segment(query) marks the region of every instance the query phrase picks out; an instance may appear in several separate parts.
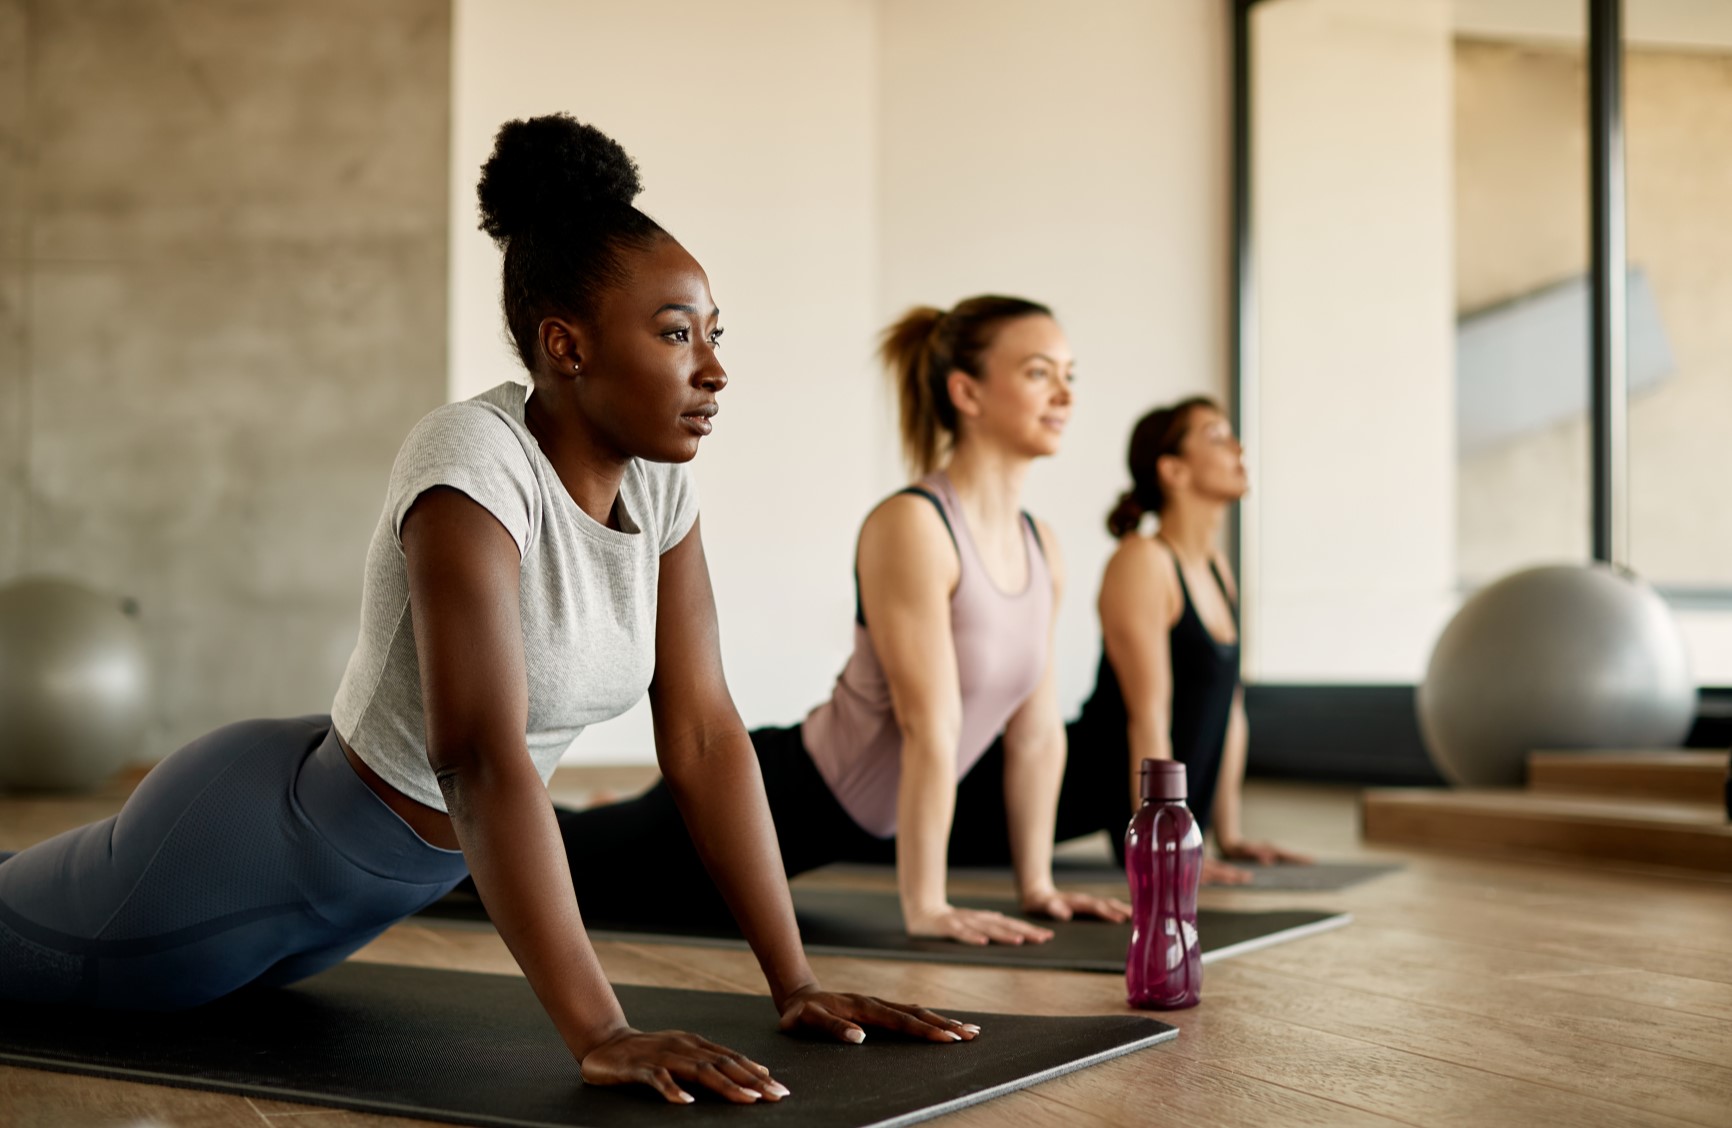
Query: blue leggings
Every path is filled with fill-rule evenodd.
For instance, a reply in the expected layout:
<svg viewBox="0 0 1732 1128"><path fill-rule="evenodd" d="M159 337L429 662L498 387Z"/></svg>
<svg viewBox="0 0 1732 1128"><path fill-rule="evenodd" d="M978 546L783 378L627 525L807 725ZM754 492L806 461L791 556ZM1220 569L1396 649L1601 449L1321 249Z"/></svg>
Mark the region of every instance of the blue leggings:
<svg viewBox="0 0 1732 1128"><path fill-rule="evenodd" d="M116 816L64 833L0 861L0 1000L77 1003L112 1008L167 1010L199 1005L248 985L276 986L302 979L341 961L397 921L436 901L467 874L462 854L428 845L369 789L347 762L327 716L235 723L194 741L153 768Z"/></svg>

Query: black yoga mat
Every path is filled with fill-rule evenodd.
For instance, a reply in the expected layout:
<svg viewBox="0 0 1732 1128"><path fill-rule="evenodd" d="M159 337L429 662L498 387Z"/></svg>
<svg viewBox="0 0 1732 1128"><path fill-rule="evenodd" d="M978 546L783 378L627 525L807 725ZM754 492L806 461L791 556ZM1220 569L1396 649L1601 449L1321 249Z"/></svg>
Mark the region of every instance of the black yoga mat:
<svg viewBox="0 0 1732 1128"><path fill-rule="evenodd" d="M1123 974L1131 926L1092 920L1037 922L1055 931L1054 939L1044 944L972 946L945 940L908 937L904 932L897 896L889 892L794 888L793 895L803 942L810 953ZM1197 916L1204 963L1347 924L1351 918L1345 914L1311 911L1250 912L1204 909ZM731 921L616 921L589 919L589 933L599 938L736 947L745 944ZM427 909L422 916L455 921L486 922L485 910L473 896L453 895ZM1020 915L1013 902L986 898L955 897L954 904Z"/></svg>
<svg viewBox="0 0 1732 1128"><path fill-rule="evenodd" d="M1263 865L1235 862L1230 864L1251 874L1253 880L1249 884L1206 886L1250 892L1339 891L1402 869L1399 863L1349 863L1321 862L1305 865ZM1124 872L1109 859L1058 857L1053 862L1054 878L1062 882L1124 883ZM955 876L1011 879L1012 871L1007 867L953 867L951 871ZM847 869L861 872L892 873L891 867L848 865Z"/></svg>
<svg viewBox="0 0 1732 1128"><path fill-rule="evenodd" d="M628 1017L640 1029L687 1028L767 1065L793 1095L779 1103L743 1108L698 1093L697 1104L674 1108L646 1088L608 1089L584 1086L572 1059L523 978L350 962L293 988L244 992L193 1011L163 1015L10 1004L0 1010L0 1063L217 1091L463 1124L616 1128L717 1123L848 1128L911 1124L1178 1036L1175 1028L1134 1014L1053 1018L950 1013L984 1028L974 1042L935 1046L883 1035L856 1046L779 1035L767 997L629 986L615 987Z"/></svg>

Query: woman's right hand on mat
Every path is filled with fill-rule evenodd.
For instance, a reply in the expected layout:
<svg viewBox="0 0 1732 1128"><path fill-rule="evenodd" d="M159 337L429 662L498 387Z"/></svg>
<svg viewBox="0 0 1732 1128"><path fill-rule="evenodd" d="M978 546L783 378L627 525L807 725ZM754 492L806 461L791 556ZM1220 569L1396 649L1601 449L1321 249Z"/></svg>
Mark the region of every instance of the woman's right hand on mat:
<svg viewBox="0 0 1732 1128"><path fill-rule="evenodd" d="M1311 856L1267 842L1240 840L1231 842L1217 842L1223 860L1247 862L1264 865L1290 864L1309 865L1315 861Z"/></svg>
<svg viewBox="0 0 1732 1128"><path fill-rule="evenodd" d="M973 945L1043 943L1051 939L1054 934L1051 930L993 911L966 909L946 905L936 910L906 914L906 925L909 936L942 937Z"/></svg>
<svg viewBox="0 0 1732 1128"><path fill-rule="evenodd" d="M1132 914L1131 905L1117 898L1101 897L1078 892L1048 889L1024 894L1022 898L1022 909L1025 913L1069 921L1081 916L1119 923L1129 920Z"/></svg>
<svg viewBox="0 0 1732 1128"><path fill-rule="evenodd" d="M586 1083L597 1085L645 1084L658 1091L669 1103L690 1104L694 1099L678 1082L703 1085L733 1103L750 1104L760 1100L779 1101L790 1092L772 1078L768 1069L735 1052L696 1035L680 1031L642 1032L628 1029L590 1050L581 1061L581 1076Z"/></svg>
<svg viewBox="0 0 1732 1128"><path fill-rule="evenodd" d="M1253 873L1212 857L1205 857L1202 862L1201 873L1201 883L1207 885L1236 885L1252 883Z"/></svg>

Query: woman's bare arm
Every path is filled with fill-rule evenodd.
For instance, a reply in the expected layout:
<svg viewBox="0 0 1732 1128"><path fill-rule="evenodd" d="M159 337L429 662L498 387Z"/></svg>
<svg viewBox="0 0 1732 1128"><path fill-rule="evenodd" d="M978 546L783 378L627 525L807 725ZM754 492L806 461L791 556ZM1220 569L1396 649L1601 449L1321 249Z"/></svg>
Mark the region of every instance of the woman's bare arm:
<svg viewBox="0 0 1732 1128"><path fill-rule="evenodd" d="M898 796L897 872L904 922L911 934L945 936L975 944L1048 939L1051 933L1000 914L958 909L949 904L946 891L947 844L955 808L955 766L961 726L961 698L954 644L950 626L950 598L960 578L960 561L942 519L927 500L911 495L897 495L880 505L863 525L857 554L862 606L873 647L887 678L902 742Z"/></svg>
<svg viewBox="0 0 1732 1128"><path fill-rule="evenodd" d="M580 1060L605 1041L630 1029L583 929L561 839L544 786L527 752L527 686L519 605L520 552L508 531L478 503L454 489L440 487L423 493L411 507L401 527L427 732L427 751L476 887L502 937L573 1055Z"/></svg>
<svg viewBox="0 0 1732 1128"><path fill-rule="evenodd" d="M1023 910L1068 920L1078 912L1114 920L1128 919L1129 906L1118 900L1058 891L1053 880L1051 867L1057 810L1067 754L1065 725L1057 702L1055 634L1066 574L1057 538L1043 522L1038 528L1053 583L1053 618L1049 627L1048 662L1039 686L1008 721L1003 737L1005 754L1004 797L1013 866Z"/></svg>
<svg viewBox="0 0 1732 1128"><path fill-rule="evenodd" d="M1110 559L1102 583L1098 607L1106 651L1126 706L1129 748L1127 814L1140 803L1139 776L1143 759L1172 759L1170 731L1173 687L1169 633L1179 611L1177 570L1171 556L1147 537L1127 536Z"/></svg>

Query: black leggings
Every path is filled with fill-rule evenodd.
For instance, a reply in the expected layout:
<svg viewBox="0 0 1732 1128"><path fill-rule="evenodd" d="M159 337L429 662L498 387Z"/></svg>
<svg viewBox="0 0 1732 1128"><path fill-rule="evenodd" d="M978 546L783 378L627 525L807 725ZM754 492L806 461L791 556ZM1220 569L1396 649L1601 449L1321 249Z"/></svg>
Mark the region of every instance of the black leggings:
<svg viewBox="0 0 1732 1128"><path fill-rule="evenodd" d="M1078 721L1066 726L1068 751L1055 820L1055 842L1062 842L1108 830L1116 857L1122 862L1123 834L1131 816L1126 791L1126 765L1128 757L1121 742L1094 740ZM1004 746L1000 737L959 783L947 858L952 866L1006 866L1011 864L1008 819L1004 801ZM869 839L864 848L844 856L848 861L890 864L895 858L895 840Z"/></svg>
<svg viewBox="0 0 1732 1128"><path fill-rule="evenodd" d="M589 924L675 922L688 919L728 919L726 906L699 857L665 779L634 799L579 811L555 807L581 912ZM787 877L870 851L878 840L857 825L836 800L802 744L799 727L759 729L750 734L758 759Z"/></svg>
<svg viewBox="0 0 1732 1128"><path fill-rule="evenodd" d="M578 811L555 807L581 911L591 925L728 919L726 906L698 856L666 782L660 781L635 799ZM759 763L787 877L839 861L894 863L895 839L878 839L857 825L837 801L812 762L797 727L756 730L750 734ZM1070 748L1057 814L1055 839L1062 841L1108 829L1118 854L1129 813L1125 793L1125 754L1110 742L1092 741L1074 723L1067 733ZM948 858L952 865L993 866L1010 864L1008 826L1003 799L1004 750L997 740L959 784Z"/></svg>

